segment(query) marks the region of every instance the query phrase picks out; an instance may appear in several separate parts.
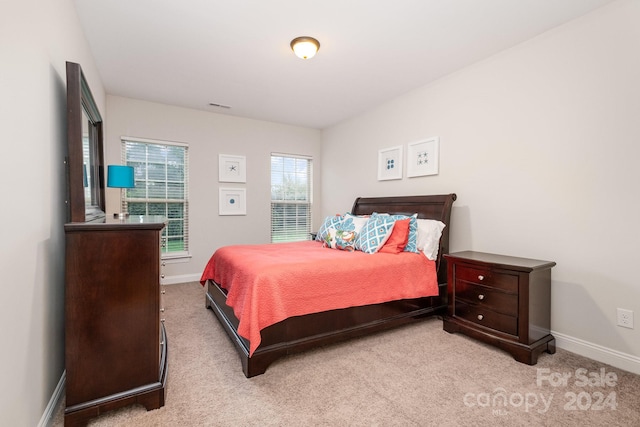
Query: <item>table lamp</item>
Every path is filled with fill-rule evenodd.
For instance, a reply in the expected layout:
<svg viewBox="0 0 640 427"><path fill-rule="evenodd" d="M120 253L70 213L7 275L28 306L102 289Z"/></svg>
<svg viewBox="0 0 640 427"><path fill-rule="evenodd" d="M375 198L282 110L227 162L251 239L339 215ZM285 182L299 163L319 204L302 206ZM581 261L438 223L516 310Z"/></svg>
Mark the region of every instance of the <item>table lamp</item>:
<svg viewBox="0 0 640 427"><path fill-rule="evenodd" d="M122 211L124 196L125 196L124 192L126 188L135 188L134 173L134 168L130 166L114 165L108 165L108 174L107 187L120 188L121 190L120 208ZM128 213L122 212L118 213L114 213L114 218L124 219L128 217Z"/></svg>

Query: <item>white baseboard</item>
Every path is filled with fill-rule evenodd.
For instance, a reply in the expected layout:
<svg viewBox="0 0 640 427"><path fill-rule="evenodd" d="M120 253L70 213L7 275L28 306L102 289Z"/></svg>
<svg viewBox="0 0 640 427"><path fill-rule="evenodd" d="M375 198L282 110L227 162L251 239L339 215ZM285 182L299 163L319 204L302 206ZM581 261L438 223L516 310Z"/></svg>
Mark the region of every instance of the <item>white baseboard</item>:
<svg viewBox="0 0 640 427"><path fill-rule="evenodd" d="M635 356L614 350L570 336L565 335L556 331L550 331L556 340L556 346L563 349L580 355L600 362L608 364L614 367L640 375L640 357Z"/></svg>
<svg viewBox="0 0 640 427"><path fill-rule="evenodd" d="M190 274L188 275L165 276L160 282L164 285L170 285L191 282L198 282L202 276L199 274Z"/></svg>
<svg viewBox="0 0 640 427"><path fill-rule="evenodd" d="M66 371L63 371L62 375L46 408L38 424L38 427L47 427L51 426L55 412L61 402L62 398L64 394L64 388L66 377Z"/></svg>

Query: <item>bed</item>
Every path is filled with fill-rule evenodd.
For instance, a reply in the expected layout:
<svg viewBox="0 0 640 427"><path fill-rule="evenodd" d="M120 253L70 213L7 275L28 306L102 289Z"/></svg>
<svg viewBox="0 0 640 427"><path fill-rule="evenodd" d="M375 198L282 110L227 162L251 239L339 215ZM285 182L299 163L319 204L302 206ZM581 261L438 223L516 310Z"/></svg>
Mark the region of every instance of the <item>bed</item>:
<svg viewBox="0 0 640 427"><path fill-rule="evenodd" d="M446 224L439 239L437 255L432 261L434 272L435 291L426 296L413 298L404 298L381 302L330 309L324 308L319 312L291 316L265 327L260 326L259 339L252 342L244 336L258 336L254 334L249 335L235 313L239 313L237 300L224 283L218 284L208 272L214 256L203 273L201 281L206 290L205 307L211 309L235 346L241 360L243 372L247 378L262 374L272 362L283 356L373 333L421 320L429 316L443 314L446 310L446 259L442 256L449 252L450 218L452 205L456 198L455 194L438 195L385 197L361 197L356 199L350 212L353 216L364 216L379 213L410 216L415 215L420 219L432 219ZM385 254L363 255L370 260L385 260ZM328 257L331 252L342 252L325 249L317 250L315 246L314 251ZM322 244L321 242L300 243L306 248ZM250 306L260 306L259 302L253 301Z"/></svg>

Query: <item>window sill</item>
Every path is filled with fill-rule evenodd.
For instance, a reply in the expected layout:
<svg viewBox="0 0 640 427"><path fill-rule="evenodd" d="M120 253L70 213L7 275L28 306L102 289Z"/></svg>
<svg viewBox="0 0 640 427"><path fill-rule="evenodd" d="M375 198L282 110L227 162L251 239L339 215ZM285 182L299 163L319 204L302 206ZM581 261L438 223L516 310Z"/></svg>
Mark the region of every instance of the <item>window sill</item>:
<svg viewBox="0 0 640 427"><path fill-rule="evenodd" d="M189 262L193 256L189 253L184 252L186 253L172 254L163 254L161 258L163 262L167 263L165 264L184 263Z"/></svg>

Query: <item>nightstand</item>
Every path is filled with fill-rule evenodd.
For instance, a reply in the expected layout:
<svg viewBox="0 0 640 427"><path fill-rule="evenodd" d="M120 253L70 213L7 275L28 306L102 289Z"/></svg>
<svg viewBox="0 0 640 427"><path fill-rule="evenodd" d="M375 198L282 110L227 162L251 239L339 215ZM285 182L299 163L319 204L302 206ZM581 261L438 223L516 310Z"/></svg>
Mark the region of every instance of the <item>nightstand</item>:
<svg viewBox="0 0 640 427"><path fill-rule="evenodd" d="M545 351L551 354L555 353L555 339L550 333L550 302L551 268L557 264L553 262L470 251L446 254L448 269L448 308L443 323L444 330L451 333L459 332L502 349L512 354L517 361L531 365L536 364L538 356Z"/></svg>

